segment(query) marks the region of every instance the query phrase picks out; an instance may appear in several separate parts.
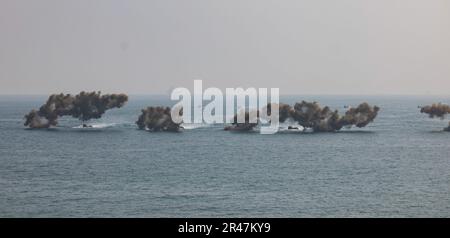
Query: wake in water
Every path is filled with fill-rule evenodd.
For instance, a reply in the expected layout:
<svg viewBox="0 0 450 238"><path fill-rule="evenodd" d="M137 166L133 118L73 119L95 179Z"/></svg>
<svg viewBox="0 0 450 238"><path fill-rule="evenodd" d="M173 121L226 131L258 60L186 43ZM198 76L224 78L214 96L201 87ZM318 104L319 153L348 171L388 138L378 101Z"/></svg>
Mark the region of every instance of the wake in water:
<svg viewBox="0 0 450 238"><path fill-rule="evenodd" d="M284 133L295 133L306 132L307 130L307 128L303 127L294 121L292 120L288 120L280 124L279 128L279 132Z"/></svg>
<svg viewBox="0 0 450 238"><path fill-rule="evenodd" d="M214 125L213 124L199 123L182 123L181 126L185 130L192 130L206 128L214 127Z"/></svg>
<svg viewBox="0 0 450 238"><path fill-rule="evenodd" d="M117 123L101 123L97 124L84 124L77 126L71 128L78 129L97 129L110 128L115 127L119 124Z"/></svg>

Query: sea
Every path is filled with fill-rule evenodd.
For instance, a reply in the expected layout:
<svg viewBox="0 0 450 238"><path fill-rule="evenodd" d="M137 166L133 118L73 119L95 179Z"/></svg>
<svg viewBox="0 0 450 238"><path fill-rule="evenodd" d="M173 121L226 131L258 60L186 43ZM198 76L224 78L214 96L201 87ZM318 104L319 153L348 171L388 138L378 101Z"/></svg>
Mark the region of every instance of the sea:
<svg viewBox="0 0 450 238"><path fill-rule="evenodd" d="M108 110L101 119L89 121L93 128L82 128L79 120L69 117L60 118L58 127L48 129L31 130L24 127L24 115L32 109L37 109L46 101L47 95L37 96L0 96L0 217L450 217L450 133L441 130L448 125L448 120L432 119L421 113L418 107L436 102L450 103L450 96L330 96L298 95L281 96L280 101L291 104L302 100L315 101L344 113L346 105L356 106L363 101L381 108L376 120L364 128L347 128L331 133L292 132L282 129L278 134L266 135L255 132L232 132L223 130L224 124L187 124L181 133L139 131L135 123L142 109L148 106L171 106L176 103L167 96L152 96L132 95L124 108Z"/></svg>

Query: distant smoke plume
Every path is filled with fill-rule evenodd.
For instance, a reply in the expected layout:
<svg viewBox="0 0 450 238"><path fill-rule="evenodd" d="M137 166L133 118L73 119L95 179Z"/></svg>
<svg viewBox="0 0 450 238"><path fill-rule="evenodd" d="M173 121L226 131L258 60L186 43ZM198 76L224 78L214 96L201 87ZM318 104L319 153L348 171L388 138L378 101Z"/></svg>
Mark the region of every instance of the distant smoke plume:
<svg viewBox="0 0 450 238"><path fill-rule="evenodd" d="M444 119L445 116L450 113L450 106L445 104L437 103L439 104L433 104L430 106L426 106L422 107L420 112L428 114L430 118L434 118L437 117L441 119Z"/></svg>
<svg viewBox="0 0 450 238"><path fill-rule="evenodd" d="M181 124L174 123L171 117L171 108L167 107L149 107L142 110L142 114L139 117L136 123L140 129L152 131L168 131L175 132L179 131L182 127L180 126ZM179 113L182 114L182 109Z"/></svg>
<svg viewBox="0 0 450 238"><path fill-rule="evenodd" d="M328 107L321 108L317 102L309 102L304 101L295 104L292 114L293 119L300 124L303 128L311 128L315 131L332 131L336 128L339 131L338 124L339 115L337 111L332 112Z"/></svg>
<svg viewBox="0 0 450 238"><path fill-rule="evenodd" d="M56 126L58 117L69 115L75 118L77 118L83 121L100 118L105 112L107 110L114 108L121 108L128 100L128 96L124 94L111 94L103 95L99 92L82 92L79 94L74 96L69 94L54 94L50 96L45 104L41 106L39 110L32 110L29 114L25 115L25 121L24 125L33 128L47 128L51 126Z"/></svg>
<svg viewBox="0 0 450 238"><path fill-rule="evenodd" d="M283 122L290 118L292 120L296 122L304 128L310 128L317 132L330 132L337 131L345 127L349 127L353 126L360 127L364 127L374 120L376 117L380 108L376 106L373 107L366 103L361 103L358 107L349 109L342 117L337 110L333 111L327 106L322 108L317 102L309 102L303 101L296 104L292 107L287 104L279 104L279 121ZM243 130L248 128L251 129L258 124L252 124L245 122L247 123L238 124L233 122L233 126L224 129L239 129ZM268 104L266 108L268 116L271 112L272 104Z"/></svg>
<svg viewBox="0 0 450 238"><path fill-rule="evenodd" d="M450 106L445 104L438 103L438 104L435 103L430 106L426 106L422 107L421 108L420 112L428 114L430 118L439 118L442 120L444 119L446 115L450 113ZM449 126L445 128L444 127L444 131L450 131L450 123L449 121Z"/></svg>
<svg viewBox="0 0 450 238"><path fill-rule="evenodd" d="M354 125L357 127L361 128L366 126L375 119L377 115L380 108L376 106L371 106L367 103L366 102L359 105L355 108L350 108L345 114L341 119L340 117L339 124L342 126L350 126Z"/></svg>
<svg viewBox="0 0 450 238"><path fill-rule="evenodd" d="M353 126L360 127L364 127L375 119L380 108L374 105L373 107L366 103L362 103L355 108L351 108L342 116L340 116L337 110L333 111L327 106L322 108L317 102L307 102L303 101L294 105L294 110L292 114L293 119L305 128L311 128L317 132L328 132L337 131L345 127L349 127Z"/></svg>
<svg viewBox="0 0 450 238"><path fill-rule="evenodd" d="M293 109L290 105L281 103L279 105L278 103L279 111L279 122L285 122L287 119L292 117L293 113ZM267 115L271 115L272 105L274 104L269 103L266 108L267 112Z"/></svg>

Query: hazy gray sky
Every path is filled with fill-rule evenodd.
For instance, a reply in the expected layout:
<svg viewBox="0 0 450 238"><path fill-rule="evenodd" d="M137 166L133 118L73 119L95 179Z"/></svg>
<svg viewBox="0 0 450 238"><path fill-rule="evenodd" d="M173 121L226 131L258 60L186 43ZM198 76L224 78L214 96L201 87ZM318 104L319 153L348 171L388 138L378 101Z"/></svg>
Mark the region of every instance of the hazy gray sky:
<svg viewBox="0 0 450 238"><path fill-rule="evenodd" d="M132 94L167 93L170 88L183 86L193 88L193 79L203 79L204 87L279 87L282 94L449 94L450 82L450 0L313 0L309 1L293 0L145 0L0 0L0 94L38 94L64 92L77 93L81 90L101 90L105 92L124 92Z"/></svg>

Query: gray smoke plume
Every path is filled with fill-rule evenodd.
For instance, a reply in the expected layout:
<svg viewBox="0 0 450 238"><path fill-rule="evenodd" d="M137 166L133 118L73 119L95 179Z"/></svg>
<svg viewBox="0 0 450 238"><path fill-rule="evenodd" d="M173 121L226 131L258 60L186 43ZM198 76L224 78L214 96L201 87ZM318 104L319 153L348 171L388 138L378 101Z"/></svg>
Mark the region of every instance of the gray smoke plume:
<svg viewBox="0 0 450 238"><path fill-rule="evenodd" d="M317 132L331 132L340 130L343 127L349 127L353 126L360 127L364 127L374 120L376 117L380 108L376 106L371 106L367 103L362 103L355 108L350 108L342 117L337 110L333 111L327 106L323 108L316 102L307 102L303 101L295 104L292 118L305 128L311 128Z"/></svg>
<svg viewBox="0 0 450 238"><path fill-rule="evenodd" d="M376 106L371 107L368 103L364 102L359 105L355 108L350 108L345 114L341 119L340 117L339 124L342 126L351 126L353 125L357 127L361 128L366 126L375 119L377 115L380 108Z"/></svg>
<svg viewBox="0 0 450 238"><path fill-rule="evenodd" d="M140 129L145 129L151 131L164 131L179 132L182 127L180 126L181 124L174 123L171 117L171 109L168 107L148 107L142 110L142 114L139 117L136 123ZM182 110L180 110L180 114L182 114Z"/></svg>
<svg viewBox="0 0 450 238"><path fill-rule="evenodd" d="M128 100L128 96L124 94L113 94L101 95L101 92L82 92L75 96L68 94L54 94L50 96L45 104L41 106L39 110L32 110L29 114L25 115L25 121L24 125L33 128L47 128L51 126L56 126L58 117L69 115L82 121L87 121L87 120L100 118L105 112L107 110L114 108L119 108L125 105Z"/></svg>
<svg viewBox="0 0 450 238"><path fill-rule="evenodd" d="M434 118L437 117L441 119L444 119L445 116L450 113L450 106L445 104L438 103L438 104L435 103L430 106L426 106L422 107L421 108L420 112L428 114L430 118Z"/></svg>
<svg viewBox="0 0 450 238"><path fill-rule="evenodd" d="M303 101L295 104L292 114L293 119L299 123L302 127L307 128L311 128L315 131L333 131L333 128L337 127L337 119L340 119L337 111L332 112L328 107L321 108L317 102L309 102Z"/></svg>
<svg viewBox="0 0 450 238"><path fill-rule="evenodd" d="M285 122L288 118L292 118L293 113L293 109L290 105L281 103L279 105L278 103L279 111L279 122ZM274 105L270 103L266 106L267 114L267 115L271 115L272 105Z"/></svg>
<svg viewBox="0 0 450 238"><path fill-rule="evenodd" d="M450 106L445 104L439 103L437 104L435 103L430 106L426 106L422 107L421 108L420 112L428 114L430 118L434 118L436 117L441 119L442 120L444 119L446 115L450 113ZM450 123L449 121L449 126L445 128L444 127L444 131L450 131Z"/></svg>
<svg viewBox="0 0 450 238"><path fill-rule="evenodd" d="M290 118L305 128L310 128L317 132L332 132L337 131L345 127L349 127L353 126L360 127L364 127L374 120L376 117L380 108L376 106L371 106L367 103L361 103L358 107L349 109L342 117L337 110L333 111L327 106L322 108L317 102L309 102L303 101L296 104L292 107L287 104L279 104L279 121L283 122ZM244 129L249 128L251 129L258 124L254 124L246 123L242 125L238 124L228 128ZM271 115L272 104L268 104L266 108L268 115Z"/></svg>

